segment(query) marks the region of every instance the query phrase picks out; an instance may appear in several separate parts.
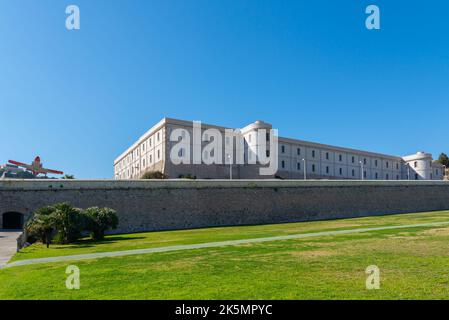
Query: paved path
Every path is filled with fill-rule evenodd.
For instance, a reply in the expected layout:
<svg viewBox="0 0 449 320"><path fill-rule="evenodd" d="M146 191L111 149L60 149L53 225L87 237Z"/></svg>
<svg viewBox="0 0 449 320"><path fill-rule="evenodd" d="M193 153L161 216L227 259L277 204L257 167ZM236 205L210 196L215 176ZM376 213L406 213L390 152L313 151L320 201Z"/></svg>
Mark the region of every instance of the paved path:
<svg viewBox="0 0 449 320"><path fill-rule="evenodd" d="M22 260L7 264L4 268L12 267L36 264L49 263L65 261L73 261L111 257L117 257L124 256L145 254L165 252L196 249L220 247L245 244L284 240L299 239L314 237L332 236L368 232L375 231L401 229L420 227L436 227L449 225L449 221L443 221L445 222L440 222L416 224L376 227L340 230L298 234L260 238L246 239L214 242L186 245L182 245L161 247L142 249L96 253L73 255L34 259Z"/></svg>
<svg viewBox="0 0 449 320"><path fill-rule="evenodd" d="M17 250L17 239L21 233L20 231L5 231L0 229L0 268L5 265L16 252Z"/></svg>

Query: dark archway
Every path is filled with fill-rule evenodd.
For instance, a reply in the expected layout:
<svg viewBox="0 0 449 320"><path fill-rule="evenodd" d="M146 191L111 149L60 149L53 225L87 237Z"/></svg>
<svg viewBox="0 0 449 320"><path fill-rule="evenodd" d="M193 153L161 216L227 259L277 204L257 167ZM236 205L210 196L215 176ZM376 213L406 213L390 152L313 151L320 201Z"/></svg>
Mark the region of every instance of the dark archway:
<svg viewBox="0 0 449 320"><path fill-rule="evenodd" d="M22 229L23 227L23 214L16 212L7 212L3 214L2 219L3 222L2 227L4 229Z"/></svg>

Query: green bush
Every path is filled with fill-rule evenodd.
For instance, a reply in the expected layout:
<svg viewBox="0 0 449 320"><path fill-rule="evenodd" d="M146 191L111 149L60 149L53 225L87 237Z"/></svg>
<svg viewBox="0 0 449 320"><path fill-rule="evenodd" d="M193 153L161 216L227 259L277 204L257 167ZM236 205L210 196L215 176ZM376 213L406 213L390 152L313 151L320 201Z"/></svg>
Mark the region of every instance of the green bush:
<svg viewBox="0 0 449 320"><path fill-rule="evenodd" d="M160 171L150 171L145 173L144 173L141 179L166 179L168 178L165 174Z"/></svg>
<svg viewBox="0 0 449 320"><path fill-rule="evenodd" d="M81 237L81 232L85 229L86 221L85 217L81 209L75 208L68 203L62 203L54 205L54 225L57 232L57 242L62 244L66 244L71 243L77 240Z"/></svg>
<svg viewBox="0 0 449 320"><path fill-rule="evenodd" d="M30 238L35 238L39 239L42 243L46 244L47 248L49 247L51 240L53 234L55 229L55 208L51 206L47 206L37 210L32 217L28 222L26 226L26 230Z"/></svg>
<svg viewBox="0 0 449 320"><path fill-rule="evenodd" d="M190 179L194 180L198 178L197 177L193 175L190 174L182 175L183 174L179 175L179 178L182 179Z"/></svg>
<svg viewBox="0 0 449 320"><path fill-rule="evenodd" d="M87 220L86 229L90 232L91 236L94 240L100 240L104 238L105 231L117 228L118 224L118 218L115 210L108 208L104 208L92 207L85 210L84 214Z"/></svg>

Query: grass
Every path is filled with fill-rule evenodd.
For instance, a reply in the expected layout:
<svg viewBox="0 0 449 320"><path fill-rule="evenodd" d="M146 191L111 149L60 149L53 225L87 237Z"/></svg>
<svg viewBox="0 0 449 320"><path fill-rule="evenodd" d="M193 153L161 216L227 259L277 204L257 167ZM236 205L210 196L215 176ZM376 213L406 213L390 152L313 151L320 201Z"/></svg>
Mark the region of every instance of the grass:
<svg viewBox="0 0 449 320"><path fill-rule="evenodd" d="M376 231L364 233L248 244L218 248L209 248L132 256L24 266L0 270L0 299L445 299L449 297L449 226ZM48 249L38 243L13 256L14 261L33 258L145 248L293 234L367 227L449 221L449 211L439 212L273 225L218 228L132 234L110 236L103 242L82 241L70 246L52 246ZM65 270L68 264L76 264L81 269L81 290L68 290L65 286ZM381 290L365 290L365 267L376 264L381 270Z"/></svg>

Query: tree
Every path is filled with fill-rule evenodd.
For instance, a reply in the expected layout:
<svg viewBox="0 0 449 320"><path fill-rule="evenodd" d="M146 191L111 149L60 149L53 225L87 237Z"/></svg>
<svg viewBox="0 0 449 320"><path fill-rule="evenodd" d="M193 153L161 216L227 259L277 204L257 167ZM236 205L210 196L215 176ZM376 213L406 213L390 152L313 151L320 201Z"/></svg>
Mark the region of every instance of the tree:
<svg viewBox="0 0 449 320"><path fill-rule="evenodd" d="M70 180L75 179L74 175L66 174L61 178L64 179L69 179Z"/></svg>
<svg viewBox="0 0 449 320"><path fill-rule="evenodd" d="M119 221L115 210L108 208L92 207L84 210L84 214L87 220L87 229L91 232L91 237L95 240L102 240L104 237L105 231L117 228Z"/></svg>
<svg viewBox="0 0 449 320"><path fill-rule="evenodd" d="M449 158L445 153L441 153L439 157L438 162L447 167L449 167Z"/></svg>
<svg viewBox="0 0 449 320"><path fill-rule="evenodd" d="M26 226L27 231L30 236L34 236L38 238L49 248L52 236L55 229L55 208L51 206L47 206L37 210L29 221Z"/></svg>
<svg viewBox="0 0 449 320"><path fill-rule="evenodd" d="M160 171L150 171L145 173L144 173L141 179L166 179L168 178L165 174Z"/></svg>
<svg viewBox="0 0 449 320"><path fill-rule="evenodd" d="M54 205L55 210L54 213L54 224L55 228L58 232L57 237L58 242L65 244L71 243L77 240L81 237L81 233L85 226L86 220L83 214L81 209L75 208L68 203L62 203Z"/></svg>

